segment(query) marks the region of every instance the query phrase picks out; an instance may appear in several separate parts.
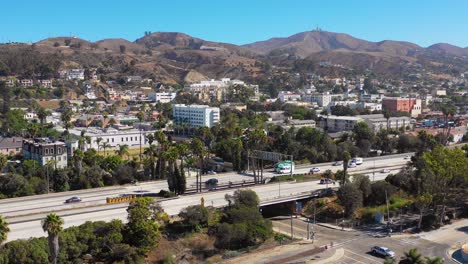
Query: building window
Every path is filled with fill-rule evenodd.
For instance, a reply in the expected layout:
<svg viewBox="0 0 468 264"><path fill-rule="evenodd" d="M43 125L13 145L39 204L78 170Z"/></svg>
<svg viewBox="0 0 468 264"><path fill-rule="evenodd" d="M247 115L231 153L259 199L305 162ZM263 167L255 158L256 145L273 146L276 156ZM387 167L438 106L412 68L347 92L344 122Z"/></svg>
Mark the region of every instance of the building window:
<svg viewBox="0 0 468 264"><path fill-rule="evenodd" d="M109 143L109 138L107 138L107 142Z"/></svg>
<svg viewBox="0 0 468 264"><path fill-rule="evenodd" d="M58 157L58 161L61 161L61 157Z"/></svg>
<svg viewBox="0 0 468 264"><path fill-rule="evenodd" d="M48 155L49 153L49 151L46 147L44 154L45 152L45 155Z"/></svg>
<svg viewBox="0 0 468 264"><path fill-rule="evenodd" d="M114 143L114 138L112 138L112 143Z"/></svg>
<svg viewBox="0 0 468 264"><path fill-rule="evenodd" d="M54 154L54 149L52 147L50 150L50 154Z"/></svg>
<svg viewBox="0 0 468 264"><path fill-rule="evenodd" d="M57 154L61 154L61 148L58 148L57 150Z"/></svg>

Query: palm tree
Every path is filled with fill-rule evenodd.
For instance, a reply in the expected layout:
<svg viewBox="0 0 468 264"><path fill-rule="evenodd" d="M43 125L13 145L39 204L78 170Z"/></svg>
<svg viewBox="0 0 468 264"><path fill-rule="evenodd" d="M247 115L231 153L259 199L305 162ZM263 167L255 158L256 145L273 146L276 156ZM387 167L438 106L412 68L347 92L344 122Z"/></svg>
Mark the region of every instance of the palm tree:
<svg viewBox="0 0 468 264"><path fill-rule="evenodd" d="M391 116L391 112L388 110L384 110L383 113L384 117L387 121L387 132L389 132L389 120Z"/></svg>
<svg viewBox="0 0 468 264"><path fill-rule="evenodd" d="M196 138L192 141L192 150L195 155L198 156L198 165L199 171L197 175L197 181L196 179L197 185L197 191L201 191L201 183L203 171L204 163L204 157L206 152L205 147L203 143L200 139Z"/></svg>
<svg viewBox="0 0 468 264"><path fill-rule="evenodd" d="M46 219L43 220L42 225L43 230L48 233L49 249L50 247L51 257L51 263L56 264L57 264L57 260L59 252L59 235L63 228L63 226L64 222L62 218L54 213L51 213L46 216Z"/></svg>
<svg viewBox="0 0 468 264"><path fill-rule="evenodd" d="M101 144L100 146L100 144L103 139L102 137L98 137L96 140L96 142L98 147L97 151L98 149L98 153L99 152Z"/></svg>
<svg viewBox="0 0 468 264"><path fill-rule="evenodd" d="M104 151L104 155L107 156L106 148L107 149L111 147L111 145L107 142L103 142L102 144L101 142L101 147Z"/></svg>
<svg viewBox="0 0 468 264"><path fill-rule="evenodd" d="M39 119L41 124L44 124L46 120L47 116L51 115L50 114L50 111L49 111L42 107L39 107L37 111L37 115Z"/></svg>
<svg viewBox="0 0 468 264"><path fill-rule="evenodd" d="M10 231L9 226L8 228L8 223L1 215L0 218L0 245L7 240L7 235Z"/></svg>
<svg viewBox="0 0 468 264"><path fill-rule="evenodd" d="M410 264L424 264L424 259L423 259L421 254L418 252L416 248L412 248L414 249L411 249L407 252L404 253L404 257L402 261L399 263Z"/></svg>
<svg viewBox="0 0 468 264"><path fill-rule="evenodd" d="M384 260L383 264L395 264L396 260L393 258L388 257Z"/></svg>
<svg viewBox="0 0 468 264"><path fill-rule="evenodd" d="M125 156L129 157L129 149L128 145L124 144L126 145L119 145L119 149L115 151L117 155L123 158Z"/></svg>
<svg viewBox="0 0 468 264"><path fill-rule="evenodd" d="M429 257L425 257L425 264L443 264L444 262L444 260L440 257L432 257L434 258Z"/></svg>
<svg viewBox="0 0 468 264"><path fill-rule="evenodd" d="M139 143L140 145L140 153L139 157L141 162L142 158L142 135L141 124L144 119L144 113L141 111L136 114L138 115L136 115L140 123L139 127L140 135Z"/></svg>
<svg viewBox="0 0 468 264"><path fill-rule="evenodd" d="M347 175L348 163L351 158L351 156L349 152L348 151L344 151L343 154L343 171L342 184L345 184L346 182Z"/></svg>
<svg viewBox="0 0 468 264"><path fill-rule="evenodd" d="M176 147L170 147L168 150L162 153L162 156L168 163L169 174L167 178L169 189L170 191L178 193L178 176L176 170L177 170L176 166L176 162L178 158L178 153Z"/></svg>
<svg viewBox="0 0 468 264"><path fill-rule="evenodd" d="M155 158L157 153L157 149L155 145L150 144L150 146L149 147L145 149L144 153L147 157L147 159L149 163L151 179L155 179L156 177L156 170Z"/></svg>

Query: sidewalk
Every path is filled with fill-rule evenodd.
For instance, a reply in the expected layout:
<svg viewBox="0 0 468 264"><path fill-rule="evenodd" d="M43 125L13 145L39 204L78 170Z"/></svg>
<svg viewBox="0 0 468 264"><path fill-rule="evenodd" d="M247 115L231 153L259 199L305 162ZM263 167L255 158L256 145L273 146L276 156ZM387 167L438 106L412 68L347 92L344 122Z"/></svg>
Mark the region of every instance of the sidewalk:
<svg viewBox="0 0 468 264"><path fill-rule="evenodd" d="M338 230L347 231L347 232L356 231L355 229L351 228L343 228L339 226L333 225L332 224L316 222L316 226L317 225L327 228Z"/></svg>

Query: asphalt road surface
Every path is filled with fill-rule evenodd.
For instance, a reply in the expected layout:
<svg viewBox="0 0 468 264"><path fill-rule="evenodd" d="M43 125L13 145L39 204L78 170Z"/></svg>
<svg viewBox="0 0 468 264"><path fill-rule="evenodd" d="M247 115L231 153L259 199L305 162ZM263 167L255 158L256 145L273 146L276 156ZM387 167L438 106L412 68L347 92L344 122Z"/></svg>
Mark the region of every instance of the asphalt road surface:
<svg viewBox="0 0 468 264"><path fill-rule="evenodd" d="M41 229L41 221L48 212L55 212L64 218L64 227L76 226L88 221L109 221L113 219L119 219L125 221L127 215L126 210L127 204L105 204L105 198L140 190L155 192L167 188L167 182L162 181L142 183L138 186L112 187L78 191L0 200L0 214L4 215L9 223L11 231L7 240L24 239L32 237L38 237L47 235ZM326 187L315 181L310 182L268 184L249 187L257 192L261 201L266 201L281 197L285 197L317 190ZM199 204L202 196L205 200L205 204L220 207L226 205L225 195L233 193L235 189L192 195L182 196L175 199L162 201L161 204L168 214L175 215L182 209L190 205ZM375 159L375 167L373 159L365 160L363 165L350 169L350 173L362 171L372 175L369 171L374 171L374 167L379 169L384 168L392 168L404 165L408 160L404 159L404 155L394 155ZM205 176L205 179L216 177L220 183L226 183L230 181L240 181L252 177L231 173ZM312 167L320 167L322 171L328 169L337 170L342 168L327 163L307 166L297 169L295 173L307 172ZM64 200L72 196L80 196L83 202L74 204L64 204ZM375 173L375 180L384 179L388 173ZM265 172L266 177L276 175L271 172ZM188 179L189 185L194 183L195 179Z"/></svg>

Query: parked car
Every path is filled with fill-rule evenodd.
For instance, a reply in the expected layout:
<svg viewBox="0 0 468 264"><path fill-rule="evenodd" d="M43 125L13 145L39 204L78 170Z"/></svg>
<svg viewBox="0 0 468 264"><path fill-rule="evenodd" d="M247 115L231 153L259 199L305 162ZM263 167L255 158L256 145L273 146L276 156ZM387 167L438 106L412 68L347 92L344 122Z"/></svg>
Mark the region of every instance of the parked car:
<svg viewBox="0 0 468 264"><path fill-rule="evenodd" d="M341 161L337 161L332 164L334 166L341 166L343 163Z"/></svg>
<svg viewBox="0 0 468 264"><path fill-rule="evenodd" d="M355 168L357 166L356 163L352 162L350 162L348 166L348 168Z"/></svg>
<svg viewBox="0 0 468 264"><path fill-rule="evenodd" d="M212 178L206 181L205 182L206 185L214 185L218 184L218 179L214 178Z"/></svg>
<svg viewBox="0 0 468 264"><path fill-rule="evenodd" d="M372 246L371 252L375 255L379 255L383 257L388 257L393 258L395 257L395 253L391 250L385 247L379 246L374 246L373 248Z"/></svg>
<svg viewBox="0 0 468 264"><path fill-rule="evenodd" d="M335 182L331 179L327 178L324 178L320 180L320 184L332 184Z"/></svg>
<svg viewBox="0 0 468 264"><path fill-rule="evenodd" d="M320 168L316 167L314 167L310 169L310 173L316 173L320 172Z"/></svg>
<svg viewBox="0 0 468 264"><path fill-rule="evenodd" d="M390 173L390 169L383 169L379 172L384 173Z"/></svg>
<svg viewBox="0 0 468 264"><path fill-rule="evenodd" d="M76 196L77 197L72 197L66 200L65 199L65 203L71 203L80 202L82 201L81 198Z"/></svg>

